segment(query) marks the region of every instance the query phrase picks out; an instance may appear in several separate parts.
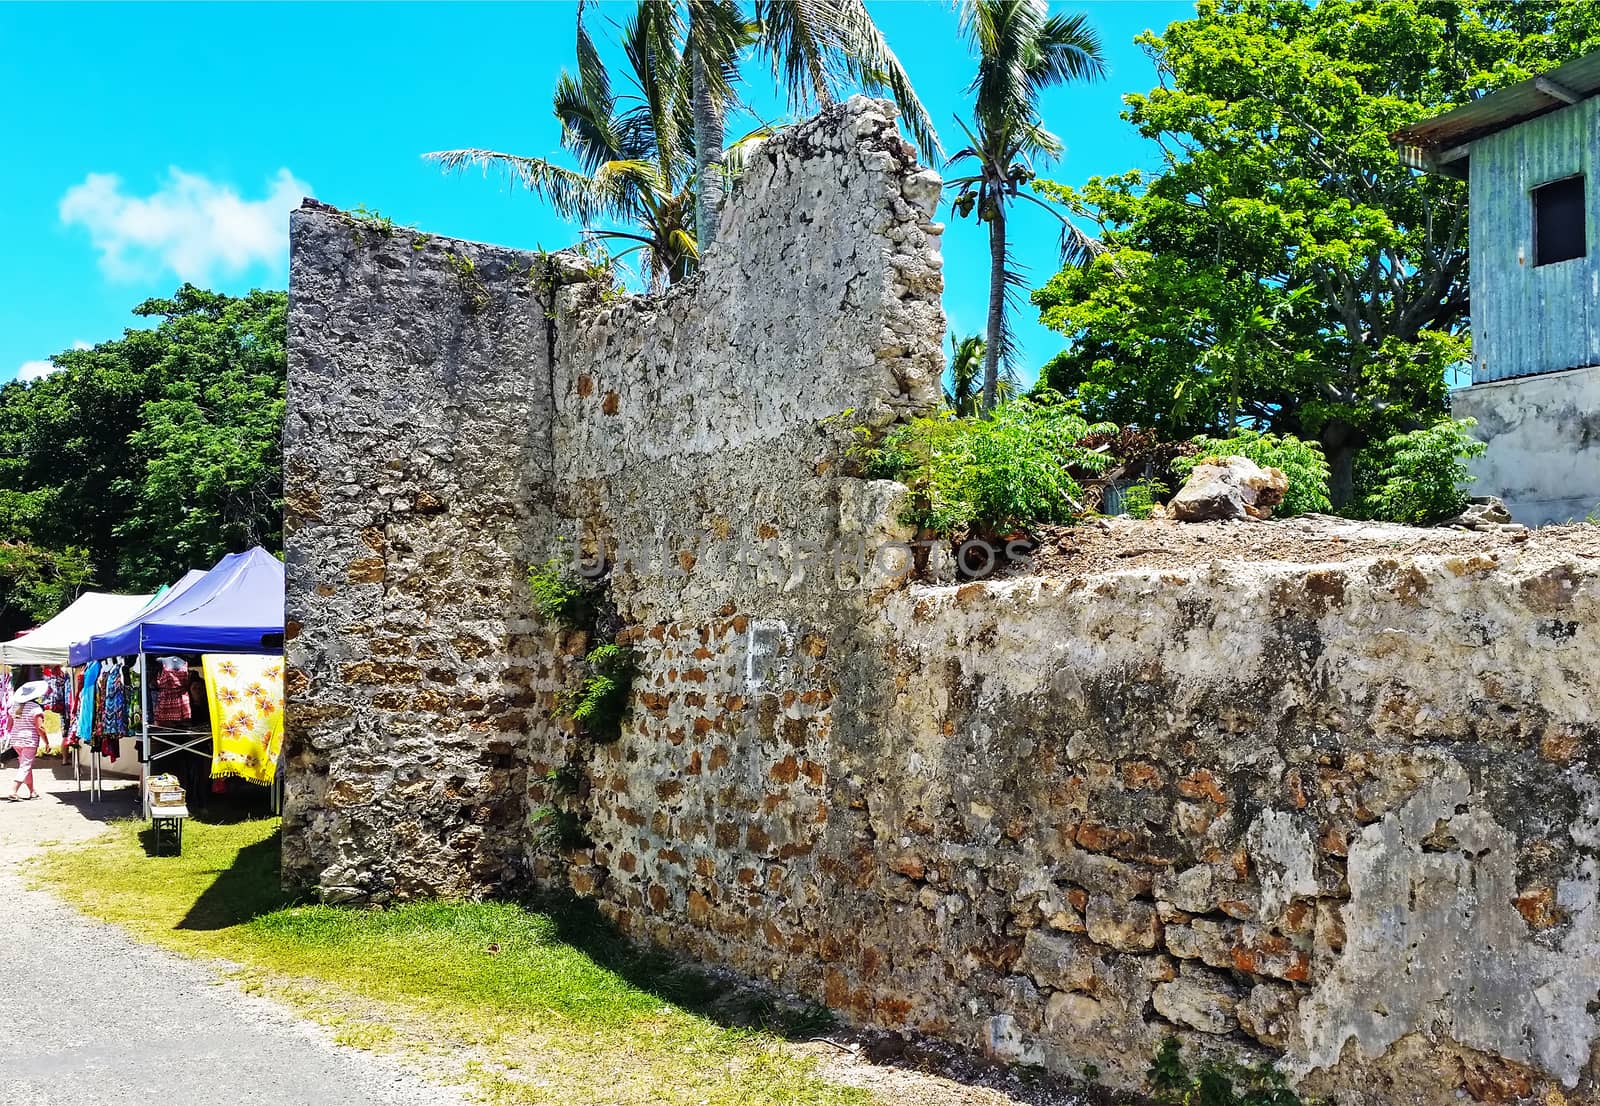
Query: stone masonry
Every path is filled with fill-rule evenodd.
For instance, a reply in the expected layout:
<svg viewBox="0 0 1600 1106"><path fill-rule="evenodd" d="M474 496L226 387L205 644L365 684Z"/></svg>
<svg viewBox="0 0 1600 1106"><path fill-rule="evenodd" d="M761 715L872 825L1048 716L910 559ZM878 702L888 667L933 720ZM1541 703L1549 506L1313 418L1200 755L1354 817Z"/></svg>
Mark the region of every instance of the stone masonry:
<svg viewBox="0 0 1600 1106"><path fill-rule="evenodd" d="M432 238L309 205L294 216L286 489L290 673L285 878L328 899L372 902L560 887L588 896L626 933L823 1001L853 1022L934 1034L995 1055L1136 1090L1160 1041L1174 1035L1188 1056L1274 1062L1305 1091L1347 1103L1598 1102L1600 776L1594 758L1600 731L1600 570L1588 539L1463 536L1448 552L1413 552L1409 531L1382 532L1330 562L1239 561L961 584L913 578L899 486L852 476L853 427L882 427L935 406L941 363L939 179L917 166L886 104L856 99L770 141L751 159L700 274L656 299L617 295L577 261ZM526 569L563 549L606 563L605 590L639 668L621 738L606 745L579 740L560 703L591 641L533 615ZM575 809L589 844L557 848L529 823L549 804ZM553 794L553 769L582 776L575 797Z"/></svg>

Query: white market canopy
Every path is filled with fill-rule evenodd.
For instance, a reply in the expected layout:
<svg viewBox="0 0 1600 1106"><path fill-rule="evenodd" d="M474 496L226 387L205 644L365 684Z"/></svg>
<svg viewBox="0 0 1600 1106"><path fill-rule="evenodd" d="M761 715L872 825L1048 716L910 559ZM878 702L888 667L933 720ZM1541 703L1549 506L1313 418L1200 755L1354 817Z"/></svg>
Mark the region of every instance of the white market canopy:
<svg viewBox="0 0 1600 1106"><path fill-rule="evenodd" d="M133 617L151 601L152 595L126 595L86 592L60 613L36 629L0 646L0 662L12 665L64 665L68 663L70 647L75 643L89 640L94 635L115 628Z"/></svg>

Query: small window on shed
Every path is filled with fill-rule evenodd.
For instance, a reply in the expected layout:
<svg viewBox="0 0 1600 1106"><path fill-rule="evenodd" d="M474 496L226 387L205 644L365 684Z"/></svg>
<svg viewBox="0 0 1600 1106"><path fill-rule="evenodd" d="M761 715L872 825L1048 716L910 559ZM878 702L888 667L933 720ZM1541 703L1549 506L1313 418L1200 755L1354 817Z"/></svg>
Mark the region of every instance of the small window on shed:
<svg viewBox="0 0 1600 1106"><path fill-rule="evenodd" d="M1532 191L1534 223L1534 265L1539 266L1583 257L1587 252L1585 218L1585 176L1580 174L1539 186Z"/></svg>

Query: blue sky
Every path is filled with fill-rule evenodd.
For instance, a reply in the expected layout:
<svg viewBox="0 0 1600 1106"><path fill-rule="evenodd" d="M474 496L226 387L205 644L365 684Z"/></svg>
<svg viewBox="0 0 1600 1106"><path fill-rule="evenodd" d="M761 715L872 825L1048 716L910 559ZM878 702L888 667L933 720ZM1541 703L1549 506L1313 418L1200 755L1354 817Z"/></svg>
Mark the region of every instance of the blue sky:
<svg viewBox="0 0 1600 1106"><path fill-rule="evenodd" d="M361 205L435 233L530 247L559 248L577 236L533 197L476 174L449 179L418 157L423 151L471 145L545 156L558 152L558 128L548 106L561 67L572 65L574 2L519 4L169 4L0 4L0 130L13 154L13 170L0 177L5 246L0 268L0 380L39 371L52 353L120 335L139 300L169 293L184 279L229 292L286 285L286 215L304 193L345 208ZM1067 6L1087 13L1105 42L1110 79L1049 94L1045 121L1067 141L1067 155L1046 174L1075 184L1090 175L1155 165L1153 148L1118 118L1123 93L1150 89L1155 70L1131 39L1191 13L1191 3L1098 1ZM952 7L929 0L872 0L869 7L909 71L949 149L961 144L952 116L967 113L966 85L973 71ZM977 223L953 220L945 237L946 308L953 330L975 333L982 325L987 279L985 238ZM1019 251L1036 284L1054 272L1054 230L1043 212L1022 216ZM1018 326L1030 374L1062 345L1028 310ZM749 86L756 109L778 116L765 70L751 66ZM608 2L590 5L597 34L628 5Z"/></svg>

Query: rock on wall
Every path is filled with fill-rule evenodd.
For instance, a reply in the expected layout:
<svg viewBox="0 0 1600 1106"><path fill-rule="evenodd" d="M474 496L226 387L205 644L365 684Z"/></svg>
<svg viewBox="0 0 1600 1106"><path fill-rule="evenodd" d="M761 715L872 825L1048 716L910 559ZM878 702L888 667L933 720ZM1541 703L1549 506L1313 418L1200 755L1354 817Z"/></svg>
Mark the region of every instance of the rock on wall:
<svg viewBox="0 0 1600 1106"><path fill-rule="evenodd" d="M1421 553L1417 532L1389 530L1330 565L1248 561L939 587L908 582L898 485L851 477L848 422L881 426L932 404L940 368L938 180L916 166L885 105L857 99L766 144L723 214L723 236L696 278L656 298L619 297L564 261L391 232L318 208L295 218L287 472L291 683L286 876L336 899L493 893L528 878L588 895L625 932L812 996L860 1023L919 1030L1014 1059L1135 1089L1161 1039L1176 1035L1191 1056L1275 1061L1306 1090L1351 1102L1436 1104L1556 1095L1593 1103L1600 950L1593 874L1600 834L1595 658L1600 648L1600 574L1591 537L1462 537L1458 553ZM560 697L591 641L532 617L524 573L563 542L607 562L606 593L638 665L627 721L614 743L578 740ZM557 800L580 816L585 845L559 848L528 822ZM574 796L552 796L551 771L581 776Z"/></svg>

